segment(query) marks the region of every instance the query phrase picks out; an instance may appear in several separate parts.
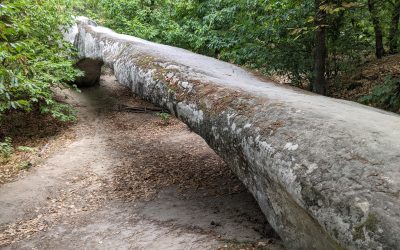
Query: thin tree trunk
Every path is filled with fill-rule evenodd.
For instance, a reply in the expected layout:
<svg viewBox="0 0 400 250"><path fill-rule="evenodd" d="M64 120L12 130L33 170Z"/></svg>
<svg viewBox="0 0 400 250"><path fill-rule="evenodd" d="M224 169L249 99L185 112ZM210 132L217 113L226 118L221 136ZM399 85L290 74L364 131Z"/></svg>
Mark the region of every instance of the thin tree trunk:
<svg viewBox="0 0 400 250"><path fill-rule="evenodd" d="M375 6L376 0L368 0L368 7L370 12L375 34L375 46L376 50L375 54L378 59L382 58L385 54L385 52L383 42L383 34L379 18L378 11Z"/></svg>
<svg viewBox="0 0 400 250"><path fill-rule="evenodd" d="M338 47L337 41L338 41L340 36L340 32L343 26L344 22L344 16L345 12L346 11L343 10L339 11L338 15L334 17L329 26L329 32L332 45L332 50L328 51L332 56L332 63L333 67L327 67L326 72L327 70L327 76L329 80L332 77L336 77L338 74L339 70L338 59L337 55L338 56L336 48ZM336 2L338 5L342 3L342 1L340 0ZM331 60L328 54L328 64Z"/></svg>
<svg viewBox="0 0 400 250"><path fill-rule="evenodd" d="M312 86L312 91L322 95L326 95L326 87L327 83L325 74L326 72L326 63L327 53L326 36L327 36L326 27L327 13L319 7L326 2L319 0L315 0L316 16L315 20L315 24L317 28L315 35L314 63L313 81Z"/></svg>
<svg viewBox="0 0 400 250"><path fill-rule="evenodd" d="M398 34L399 30L400 10L400 0L395 0L393 7L393 10L391 20L391 24L389 34L389 53L392 54L398 53Z"/></svg>

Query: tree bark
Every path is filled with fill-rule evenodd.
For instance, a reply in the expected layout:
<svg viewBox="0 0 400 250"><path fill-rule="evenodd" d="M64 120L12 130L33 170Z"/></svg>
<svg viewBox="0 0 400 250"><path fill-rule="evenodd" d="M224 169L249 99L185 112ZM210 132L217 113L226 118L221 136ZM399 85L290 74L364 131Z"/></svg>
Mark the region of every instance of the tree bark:
<svg viewBox="0 0 400 250"><path fill-rule="evenodd" d="M340 33L342 29L345 20L344 15L345 15L345 11L344 10L340 10L338 14L334 16L332 20L329 23L329 30L327 30L330 41L333 46L330 48L332 48L329 52L331 56L327 62L326 76L328 80L332 77L336 77L338 75L339 71L338 57L337 48L340 46L337 43L340 37ZM342 2L343 1L339 0L336 2L339 6Z"/></svg>
<svg viewBox="0 0 400 250"><path fill-rule="evenodd" d="M398 53L398 34L399 30L400 10L400 0L395 0L394 2L391 20L391 22L389 34L389 53L392 54Z"/></svg>
<svg viewBox="0 0 400 250"><path fill-rule="evenodd" d="M375 52L376 56L378 59L382 58L385 54L384 46L383 41L383 34L379 18L378 11L375 4L377 0L368 0L368 8L370 12L371 16L371 19L373 24L375 36L375 46L376 50Z"/></svg>
<svg viewBox="0 0 400 250"><path fill-rule="evenodd" d="M325 74L326 72L326 67L327 49L326 38L327 34L326 29L327 14L326 11L320 8L325 2L320 0L315 0L316 16L315 20L315 24L317 28L315 34L314 64L313 80L312 87L312 91L322 95L326 95L326 87L327 83Z"/></svg>

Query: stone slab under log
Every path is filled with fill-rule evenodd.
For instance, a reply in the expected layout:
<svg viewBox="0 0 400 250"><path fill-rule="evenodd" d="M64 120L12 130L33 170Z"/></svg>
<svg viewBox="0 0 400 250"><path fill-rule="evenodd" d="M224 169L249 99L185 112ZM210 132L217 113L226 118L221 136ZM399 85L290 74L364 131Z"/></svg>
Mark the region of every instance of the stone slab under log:
<svg viewBox="0 0 400 250"><path fill-rule="evenodd" d="M103 65L103 62L99 60L89 59L91 58L83 58L78 61L74 66L74 67L83 71L84 75L80 77L77 78L74 83L77 87L82 88L91 87L99 84L101 72L101 69Z"/></svg>

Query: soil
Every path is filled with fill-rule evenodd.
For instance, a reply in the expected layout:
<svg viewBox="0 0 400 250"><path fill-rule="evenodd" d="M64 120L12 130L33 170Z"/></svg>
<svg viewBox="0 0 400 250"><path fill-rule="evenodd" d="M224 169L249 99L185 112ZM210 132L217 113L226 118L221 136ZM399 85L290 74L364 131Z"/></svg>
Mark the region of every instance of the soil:
<svg viewBox="0 0 400 250"><path fill-rule="evenodd" d="M47 151L46 156L35 162L36 167L31 168L17 178L8 178L0 188L0 247L4 249L283 249L282 244L265 219L256 202L226 165L208 146L201 138L189 130L184 124L173 118L167 124L154 112L131 112L127 109L119 110L120 104L130 107L152 107L152 105L132 96L131 92L118 84L112 75L103 75L99 86L82 90L82 94L64 90L59 96L68 96L67 101L79 110L78 123L52 134L51 151L42 148L50 142L41 143L35 152Z"/></svg>
<svg viewBox="0 0 400 250"><path fill-rule="evenodd" d="M14 149L9 157L5 157L0 153L0 185L6 183L13 181L27 174L29 169L42 163L49 156L64 146L70 143L76 139L76 134L73 128L74 121L66 122L62 122L54 118L48 114L42 114L39 109L35 109L30 113L17 111L11 112L0 118L0 140L4 141L7 136L13 140L11 144ZM24 147L26 150L19 150L18 147Z"/></svg>

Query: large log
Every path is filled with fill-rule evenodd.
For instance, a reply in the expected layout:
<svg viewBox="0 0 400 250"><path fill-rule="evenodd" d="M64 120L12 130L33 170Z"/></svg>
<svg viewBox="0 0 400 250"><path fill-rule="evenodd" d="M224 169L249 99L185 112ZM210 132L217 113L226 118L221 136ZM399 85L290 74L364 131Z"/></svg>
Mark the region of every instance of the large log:
<svg viewBox="0 0 400 250"><path fill-rule="evenodd" d="M81 59L88 58L102 61L113 68L118 81L131 89L142 98L169 110L198 134L225 160L254 196L268 220L281 237L289 249L400 249L400 116L354 103L316 95L296 89L278 85L261 79L234 65L177 48L154 43L137 38L115 33L84 18L80 18L67 37L75 43Z"/></svg>

